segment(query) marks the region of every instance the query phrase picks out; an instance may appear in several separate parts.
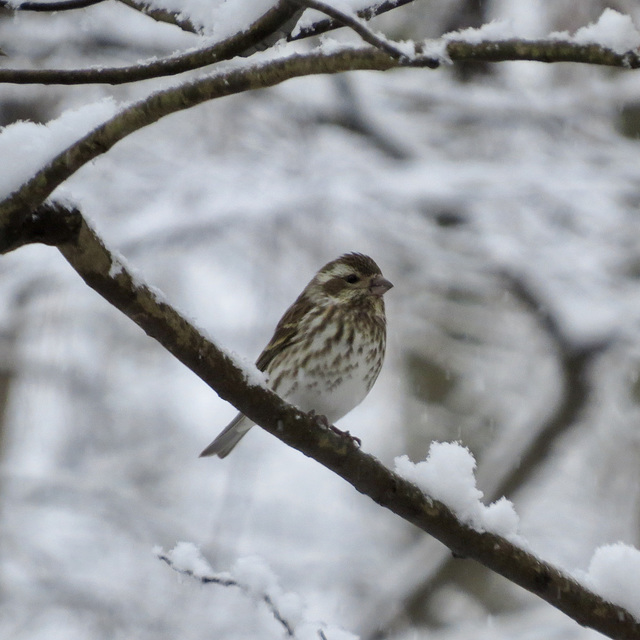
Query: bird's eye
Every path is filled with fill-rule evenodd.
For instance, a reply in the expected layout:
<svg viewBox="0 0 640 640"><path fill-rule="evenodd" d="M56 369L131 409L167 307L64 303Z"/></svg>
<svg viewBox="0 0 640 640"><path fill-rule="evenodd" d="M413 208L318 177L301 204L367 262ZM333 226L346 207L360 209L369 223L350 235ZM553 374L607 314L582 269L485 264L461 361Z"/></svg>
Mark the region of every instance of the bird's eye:
<svg viewBox="0 0 640 640"><path fill-rule="evenodd" d="M359 277L355 274L351 274L344 277L345 281L350 284L354 284L359 281Z"/></svg>

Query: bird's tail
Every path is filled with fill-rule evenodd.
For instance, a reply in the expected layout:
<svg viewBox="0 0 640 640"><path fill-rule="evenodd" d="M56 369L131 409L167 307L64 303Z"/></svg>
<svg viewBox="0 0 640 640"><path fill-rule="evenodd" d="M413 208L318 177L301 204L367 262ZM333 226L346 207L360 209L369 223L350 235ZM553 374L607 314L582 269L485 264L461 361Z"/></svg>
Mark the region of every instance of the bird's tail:
<svg viewBox="0 0 640 640"><path fill-rule="evenodd" d="M203 450L199 457L204 457L216 455L220 458L226 457L250 429L254 424L242 414L238 414L210 445Z"/></svg>

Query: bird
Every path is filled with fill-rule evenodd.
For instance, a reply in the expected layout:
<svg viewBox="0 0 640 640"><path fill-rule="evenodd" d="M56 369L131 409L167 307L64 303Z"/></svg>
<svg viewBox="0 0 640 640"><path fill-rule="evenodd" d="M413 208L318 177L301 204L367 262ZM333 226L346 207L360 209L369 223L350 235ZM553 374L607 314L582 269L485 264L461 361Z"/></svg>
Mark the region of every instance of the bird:
<svg viewBox="0 0 640 640"><path fill-rule="evenodd" d="M379 375L384 359L386 344L386 320L383 296L394 285L384 277L375 261L367 255L353 252L345 254L329 262L319 270L279 321L271 339L256 361L257 368L266 374L268 387L282 398L302 411L313 414L324 424L332 425L364 400ZM240 412L199 456L226 457L255 423Z"/></svg>

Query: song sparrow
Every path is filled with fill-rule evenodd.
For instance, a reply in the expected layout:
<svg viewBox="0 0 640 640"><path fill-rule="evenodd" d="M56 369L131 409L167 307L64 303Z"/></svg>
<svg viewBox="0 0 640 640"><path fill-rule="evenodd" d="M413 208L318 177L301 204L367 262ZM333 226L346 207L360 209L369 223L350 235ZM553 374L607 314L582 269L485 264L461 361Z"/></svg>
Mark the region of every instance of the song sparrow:
<svg viewBox="0 0 640 640"><path fill-rule="evenodd" d="M302 410L324 416L331 425L353 409L365 398L379 374L384 358L386 342L386 320L382 295L394 285L383 277L377 264L367 255L350 253L330 262L320 269L280 320L270 341L256 362L257 369L266 372L269 387L287 401ZM244 414L238 414L208 447L202 452L201 456L217 455L221 458L226 457L254 424Z"/></svg>

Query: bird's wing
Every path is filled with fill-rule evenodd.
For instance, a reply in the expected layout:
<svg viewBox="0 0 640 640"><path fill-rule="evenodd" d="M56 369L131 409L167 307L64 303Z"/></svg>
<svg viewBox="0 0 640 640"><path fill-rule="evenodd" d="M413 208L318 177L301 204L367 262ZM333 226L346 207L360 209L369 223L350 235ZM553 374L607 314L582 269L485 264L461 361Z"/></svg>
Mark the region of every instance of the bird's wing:
<svg viewBox="0 0 640 640"><path fill-rule="evenodd" d="M301 320L309 311L313 306L303 293L289 308L282 317L275 329L273 336L268 344L257 359L256 364L257 368L261 371L266 371L269 365L276 356L293 344L297 343L302 337L302 333L305 327Z"/></svg>

